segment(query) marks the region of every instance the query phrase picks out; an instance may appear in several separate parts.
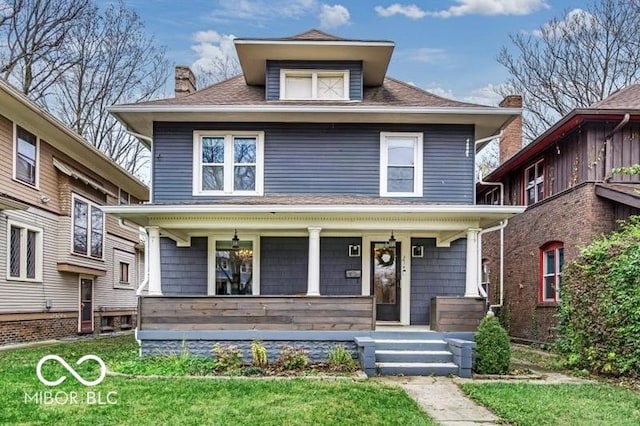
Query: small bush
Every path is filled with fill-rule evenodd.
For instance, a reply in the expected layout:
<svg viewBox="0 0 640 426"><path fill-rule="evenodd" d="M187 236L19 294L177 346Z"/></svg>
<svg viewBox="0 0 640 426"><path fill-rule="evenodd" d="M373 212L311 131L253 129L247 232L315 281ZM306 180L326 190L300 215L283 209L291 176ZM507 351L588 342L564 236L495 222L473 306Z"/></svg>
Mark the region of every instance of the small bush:
<svg viewBox="0 0 640 426"><path fill-rule="evenodd" d="M328 359L330 367L334 370L339 371L355 371L358 367L357 363L350 352L342 345L336 345L329 353Z"/></svg>
<svg viewBox="0 0 640 426"><path fill-rule="evenodd" d="M475 371L481 374L506 374L509 372L511 353L510 343L508 335L506 331L501 325L498 319L492 316L486 316L479 325L476 337L476 362Z"/></svg>
<svg viewBox="0 0 640 426"><path fill-rule="evenodd" d="M253 365L259 367L264 367L268 365L268 359L266 347L261 342L257 341L253 341L251 345L251 350L253 361Z"/></svg>
<svg viewBox="0 0 640 426"><path fill-rule="evenodd" d="M308 364L309 360L308 356L306 352L303 348L294 347L290 346L281 346L280 356L277 362L286 370L292 370L301 369L305 368Z"/></svg>
<svg viewBox="0 0 640 426"><path fill-rule="evenodd" d="M216 363L217 371L222 371L231 374L238 374L243 363L243 357L238 347L233 345L223 346L218 343L214 346L213 351Z"/></svg>

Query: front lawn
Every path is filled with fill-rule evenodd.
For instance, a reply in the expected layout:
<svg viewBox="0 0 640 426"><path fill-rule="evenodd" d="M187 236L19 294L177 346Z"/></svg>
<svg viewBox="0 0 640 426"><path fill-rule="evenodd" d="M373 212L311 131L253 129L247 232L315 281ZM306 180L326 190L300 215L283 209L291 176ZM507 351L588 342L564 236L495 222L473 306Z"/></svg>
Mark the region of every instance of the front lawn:
<svg viewBox="0 0 640 426"><path fill-rule="evenodd" d="M157 424L185 425L202 424L231 425L305 425L309 424L428 425L434 424L402 390L370 382L291 380L255 380L249 379L227 380L178 378L156 379L131 378L108 376L100 385L85 388L65 369L54 361L45 362L42 369L44 378L53 381L64 375L68 378L58 386L48 387L41 383L36 376L36 365L43 355L57 354L67 361L86 380L96 379L99 374L95 363L90 360L76 367L75 362L84 355L93 354L100 356L108 366L135 359L137 355L137 346L132 337L75 342L0 352L0 424L130 424L134 425ZM33 395L46 391L57 392L62 403L67 398L67 404L37 404ZM87 404L87 391L92 392L92 404ZM76 392L78 403L69 403Z"/></svg>
<svg viewBox="0 0 640 426"><path fill-rule="evenodd" d="M612 425L619 426L640 424L640 393L603 384L584 384L580 385L568 384L555 385L512 383L465 383L461 386L465 393L477 402L488 407L505 421L517 426L534 425Z"/></svg>

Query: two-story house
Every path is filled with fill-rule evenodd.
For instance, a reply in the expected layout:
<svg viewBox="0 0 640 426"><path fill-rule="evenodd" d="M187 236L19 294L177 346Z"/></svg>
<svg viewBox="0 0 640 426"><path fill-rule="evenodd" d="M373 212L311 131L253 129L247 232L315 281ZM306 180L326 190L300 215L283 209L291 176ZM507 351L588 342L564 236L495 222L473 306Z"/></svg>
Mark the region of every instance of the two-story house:
<svg viewBox="0 0 640 426"><path fill-rule="evenodd" d="M502 314L513 336L524 340L547 341L554 339L557 323L556 317L558 302L562 296L562 271L564 263L572 260L578 255L580 246L588 244L596 235L614 230L618 222L640 212L640 176L612 174L614 168L631 166L640 162L640 85L632 85L585 109L577 109L568 114L528 145L521 149L521 129L517 128L518 122L514 121L500 142L501 165L483 180L493 185L477 185L478 204L499 205L526 205L526 211L511 220L503 233L505 305ZM493 296L498 297L500 240L496 235L491 235L483 240L483 255L489 274Z"/></svg>
<svg viewBox="0 0 640 426"><path fill-rule="evenodd" d="M137 334L143 354L180 349L185 340L193 353L209 354L215 341L233 341L246 350L254 338L265 342L272 357L283 342L306 346L313 358L324 357L333 344L344 343L355 351L355 339L374 336L380 325L425 326L439 316L431 308L432 298L453 295L453 300L442 299L440 311L454 316L437 320L439 330L473 330L487 309L478 292L479 263L477 237L481 230L523 210L515 206L475 206L474 171L475 141L493 134L520 114L520 108L487 107L445 99L385 75L395 43L389 41L344 39L313 30L294 37L234 40L243 74L196 91L192 73L184 66L176 69L176 98L112 107L111 112L131 130L143 136L152 150L152 200L146 205L109 207L106 211L146 227L149 237L148 295L141 299L141 315ZM449 363L439 373L459 371Z"/></svg>
<svg viewBox="0 0 640 426"><path fill-rule="evenodd" d="M58 120L32 102L4 80L0 80L0 263L4 272L0 275L0 345L70 336L80 333L130 329L135 320L137 304L135 292L140 276L142 256L138 227L123 226L115 217L105 217L101 207L108 204L136 204L148 198L148 188Z"/></svg>

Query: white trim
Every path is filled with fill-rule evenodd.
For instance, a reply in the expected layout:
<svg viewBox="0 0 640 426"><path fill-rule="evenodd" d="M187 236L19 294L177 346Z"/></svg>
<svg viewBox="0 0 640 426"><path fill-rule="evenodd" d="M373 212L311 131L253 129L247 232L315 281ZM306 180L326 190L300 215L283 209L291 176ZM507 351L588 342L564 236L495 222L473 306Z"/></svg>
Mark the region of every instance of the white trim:
<svg viewBox="0 0 640 426"><path fill-rule="evenodd" d="M436 107L404 106L400 107L386 106L351 105L347 106L337 105L284 105L264 104L262 105L226 105L220 106L210 105L119 105L106 108L108 112L113 113L185 113L262 113L266 112L273 113L296 113L300 112L321 113L372 113L395 114L424 114L433 115L444 114L467 115L495 115L500 116L519 115L523 112L521 108L479 107Z"/></svg>
<svg viewBox="0 0 640 426"><path fill-rule="evenodd" d="M307 46L311 45L328 46L364 46L368 47L381 46L386 46L391 47L395 46L395 43L391 41L361 41L339 40L280 40L258 39L235 39L233 44L253 45L257 44L262 45L300 45Z"/></svg>
<svg viewBox="0 0 640 426"><path fill-rule="evenodd" d="M14 120L13 125L13 172L12 176L13 180L17 182L27 186L33 189L39 190L39 180L40 158L40 137L34 133L28 130L25 127L18 125ZM36 138L35 157L35 183L33 184L26 182L22 180L17 177L17 163L18 141L17 127L21 127L23 130L32 135Z"/></svg>
<svg viewBox="0 0 640 426"><path fill-rule="evenodd" d="M400 323L403 325L410 325L411 284L411 235L402 233L396 233L395 237L401 245L401 266L401 283L400 306Z"/></svg>
<svg viewBox="0 0 640 426"><path fill-rule="evenodd" d="M113 264L112 268L113 288L116 289L135 290L137 286L133 279L137 277L137 272L134 277L134 273L137 269L135 252L134 253L113 247ZM128 264L128 281L124 282L120 280L121 274L121 263Z"/></svg>
<svg viewBox="0 0 640 426"><path fill-rule="evenodd" d="M311 226L307 228L309 233L308 236L308 270L307 293L308 296L320 296L320 265L321 259L320 238L321 227L315 226Z"/></svg>
<svg viewBox="0 0 640 426"><path fill-rule="evenodd" d="M106 215L101 206L98 204L72 191L71 196L71 227L70 234L71 238L70 243L70 254L83 257L99 261L104 261L105 257L106 224ZM76 199L87 204L88 205L87 214L87 252L86 254L74 252L74 241L75 219L75 201ZM91 207L95 207L102 212L102 244L101 257L96 257L91 255L92 222L91 211Z"/></svg>
<svg viewBox="0 0 640 426"><path fill-rule="evenodd" d="M128 205L131 204L131 194L127 191L120 187L118 189L118 198L117 203L118 205L122 205L124 204L121 204L121 200L122 192L125 192L127 195L127 203L125 204L124 205Z"/></svg>
<svg viewBox="0 0 640 426"><path fill-rule="evenodd" d="M95 296L94 292L95 288L95 277L90 275L80 274L78 276L78 333L82 333L82 294L81 290L82 286L82 280L85 279L90 280L92 284L91 287L91 331L86 333L92 333L95 329L95 320L94 316L95 306Z"/></svg>
<svg viewBox="0 0 640 426"><path fill-rule="evenodd" d="M44 250L43 239L43 228L33 226L11 219L7 219L6 224L6 277L7 281L15 281L41 283L43 280L43 254ZM11 227L20 228L21 232L20 245L20 277L11 276ZM36 232L35 272L35 278L27 278L27 231Z"/></svg>
<svg viewBox="0 0 640 426"><path fill-rule="evenodd" d="M264 159L264 132L260 131L214 131L198 130L193 132L193 169L192 196L263 196ZM234 137L247 136L256 138L256 162L255 191L234 191L234 156L233 145ZM202 190L202 137L224 137L224 189L220 191Z"/></svg>
<svg viewBox="0 0 640 426"><path fill-rule="evenodd" d="M305 101L311 100L324 101L350 101L350 70L346 69L280 69L280 89L279 100L294 101L298 100ZM311 76L311 98L306 98L288 97L286 93L286 78L295 75ZM334 75L343 77L343 98L324 98L318 96L318 78L325 76L332 76Z"/></svg>
<svg viewBox="0 0 640 426"><path fill-rule="evenodd" d="M424 174L423 167L423 133L419 132L380 132L380 196L385 197L423 197L423 178ZM390 192L387 187L388 157L388 139L394 137L410 139L415 139L414 150L414 163L413 168L414 190L411 192Z"/></svg>
<svg viewBox="0 0 640 426"><path fill-rule="evenodd" d="M144 248L149 251L147 257L148 261L145 266L148 272L148 295L162 295L161 260L160 237L160 230L158 226L147 226L146 229L148 237L147 241L148 247Z"/></svg>
<svg viewBox="0 0 640 426"><path fill-rule="evenodd" d="M228 241L230 233L224 234L220 231L215 233L199 234L189 234L193 237L199 237L203 236L208 238L207 253L207 295L212 296L216 296L215 292L216 288L216 241ZM254 233L245 233L240 230L240 241L252 241L252 295L260 295L260 241L261 235Z"/></svg>

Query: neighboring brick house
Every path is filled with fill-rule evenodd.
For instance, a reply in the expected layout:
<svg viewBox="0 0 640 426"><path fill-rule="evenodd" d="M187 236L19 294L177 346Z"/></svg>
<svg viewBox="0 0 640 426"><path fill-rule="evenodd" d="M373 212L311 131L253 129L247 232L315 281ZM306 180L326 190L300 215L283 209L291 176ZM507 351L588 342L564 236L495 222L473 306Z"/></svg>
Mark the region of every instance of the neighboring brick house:
<svg viewBox="0 0 640 426"><path fill-rule="evenodd" d="M135 291L141 276L143 258L138 227L123 226L114 217L105 217L100 207L109 204L136 204L148 198L147 187L124 170L73 131L35 104L4 80L0 80L0 264L4 270L0 277L0 345L71 336L81 333L130 329L135 322L137 302Z"/></svg>
<svg viewBox="0 0 640 426"><path fill-rule="evenodd" d="M612 169L640 163L640 85L633 85L619 91L588 108L573 110L530 144L521 149L521 127L514 121L510 130L504 133L501 142L501 165L488 176L484 178L484 182L501 182L504 186L504 205L527 205L526 211L510 220L504 235L504 263L505 306L502 313L513 337L537 341L548 341L554 338L557 325L556 319L558 300L562 297L561 274L563 265L578 256L580 246L588 244L596 235L614 230L618 222L640 212L640 176L611 175ZM488 266L491 285L491 300L497 302L499 295L499 233L487 235L483 241L483 257ZM479 185L477 187L477 202L487 204L500 204L500 187ZM515 97L516 103L522 99Z"/></svg>

